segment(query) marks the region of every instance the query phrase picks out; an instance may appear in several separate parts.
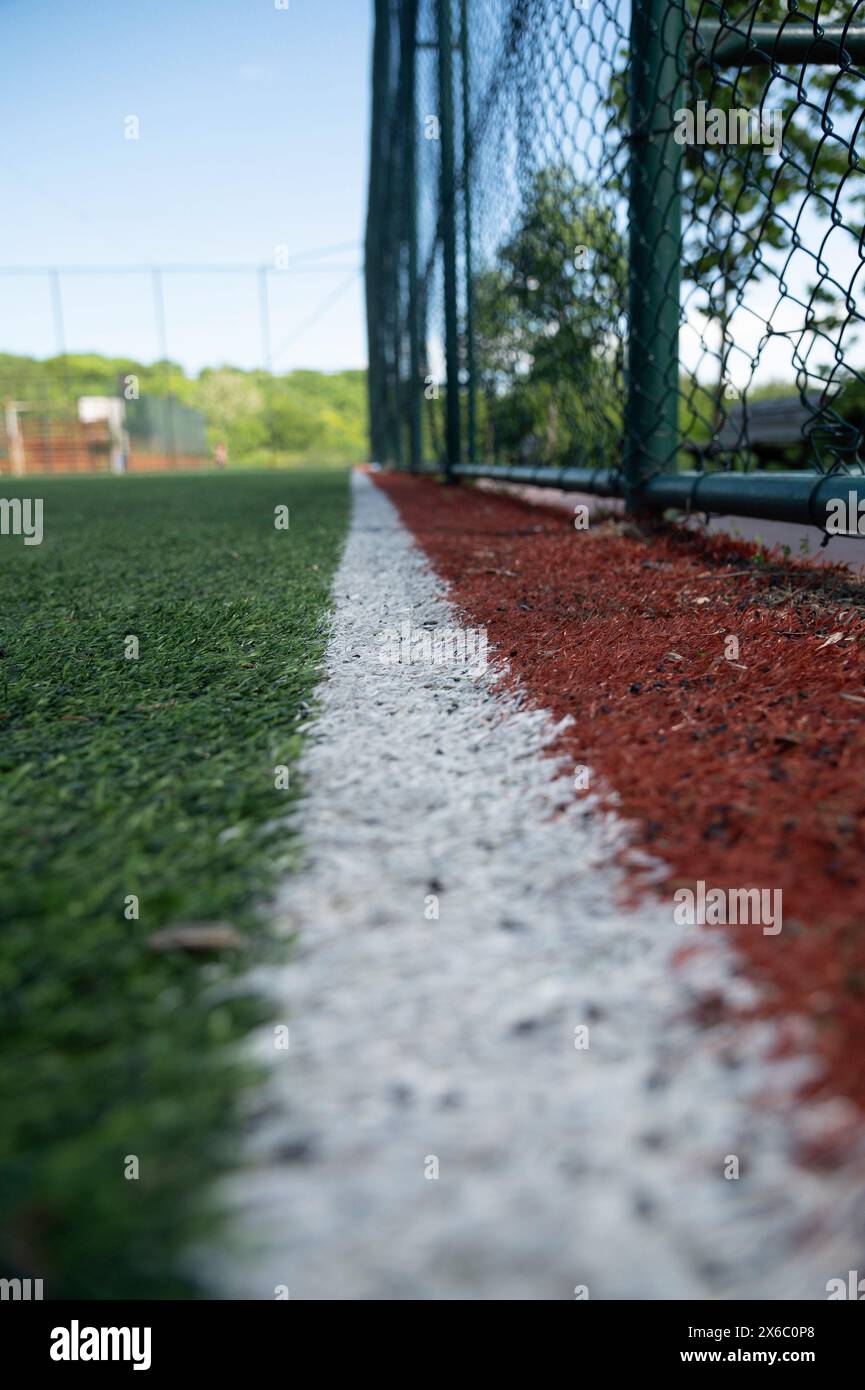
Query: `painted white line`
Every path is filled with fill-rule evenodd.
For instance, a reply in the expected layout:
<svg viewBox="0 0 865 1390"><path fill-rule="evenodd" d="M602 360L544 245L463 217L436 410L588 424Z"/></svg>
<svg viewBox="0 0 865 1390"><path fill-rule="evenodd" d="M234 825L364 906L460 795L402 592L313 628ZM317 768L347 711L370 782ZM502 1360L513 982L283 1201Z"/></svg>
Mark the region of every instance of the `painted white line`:
<svg viewBox="0 0 865 1390"><path fill-rule="evenodd" d="M544 754L556 731L549 716L496 689L493 671L480 678L442 664L382 664L380 634L409 618L414 629L454 627L455 617L443 589L386 499L363 475L355 475L355 518L335 586L336 609L320 716L303 759L305 868L286 884L277 910L281 930L299 934L284 968L268 979L290 1037L289 1051L276 1050L270 1028L258 1040L271 1076L270 1093L250 1136L246 1164L228 1186L238 1231L234 1250L208 1262L208 1275L224 1296L271 1298L279 1285L300 1299L570 1299L584 1285L592 1298L825 1298L825 1281L854 1267L861 1229L861 1184L802 1173L788 1159L789 1114L779 1092L797 1077L763 1060L773 1036L767 1026L697 1028L686 1011L700 989L748 997L723 941L714 937L687 970L671 968L671 953L684 942L667 903L625 911L614 855L626 832L614 818L573 799L569 773ZM741 1163L739 1181L724 1178L731 1154ZM588 1027L589 1048L575 1048L575 1029ZM439 900L439 920L427 918L433 896Z"/></svg>

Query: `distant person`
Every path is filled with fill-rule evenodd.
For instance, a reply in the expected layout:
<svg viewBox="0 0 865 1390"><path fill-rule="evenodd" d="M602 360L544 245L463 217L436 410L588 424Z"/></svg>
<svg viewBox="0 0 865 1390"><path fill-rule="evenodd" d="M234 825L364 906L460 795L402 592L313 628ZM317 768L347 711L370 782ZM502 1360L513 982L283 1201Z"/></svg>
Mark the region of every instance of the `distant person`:
<svg viewBox="0 0 865 1390"><path fill-rule="evenodd" d="M225 468L227 464L228 454L227 446L224 442L220 442L215 445L214 454L214 463L217 468Z"/></svg>

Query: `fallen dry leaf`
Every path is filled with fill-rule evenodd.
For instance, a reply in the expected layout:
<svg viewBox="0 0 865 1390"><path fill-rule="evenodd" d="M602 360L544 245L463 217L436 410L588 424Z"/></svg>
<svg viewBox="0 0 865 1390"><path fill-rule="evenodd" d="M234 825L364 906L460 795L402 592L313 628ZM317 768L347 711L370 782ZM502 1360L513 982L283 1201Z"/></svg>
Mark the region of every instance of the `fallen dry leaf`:
<svg viewBox="0 0 865 1390"><path fill-rule="evenodd" d="M148 939L148 946L157 951L182 950L195 952L208 950L239 949L244 947L246 941L231 925L223 922L201 923L190 922L177 924L152 934Z"/></svg>

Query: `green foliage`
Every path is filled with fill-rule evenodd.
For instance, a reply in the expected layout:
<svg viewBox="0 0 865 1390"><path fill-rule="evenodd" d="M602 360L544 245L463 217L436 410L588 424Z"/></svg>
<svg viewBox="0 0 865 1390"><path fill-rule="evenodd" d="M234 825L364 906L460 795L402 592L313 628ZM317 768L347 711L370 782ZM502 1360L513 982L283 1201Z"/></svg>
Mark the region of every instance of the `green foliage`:
<svg viewBox="0 0 865 1390"><path fill-rule="evenodd" d="M206 416L210 430L220 439L230 443L232 456L236 453L241 457L266 442L266 425L263 417L264 405L264 394L260 385L252 375L233 368L225 367L217 369L206 369L201 373L198 384L198 404Z"/></svg>
<svg viewBox="0 0 865 1390"><path fill-rule="evenodd" d="M299 790L275 791L273 768L296 761L325 645L330 582L347 521L348 497L342 471L290 473L40 480L45 540L36 548L5 536L0 574L0 996L0 1270L44 1278L46 1297L168 1297L190 1292L175 1260L211 1216L208 1192L232 1156L239 1088L249 1075L232 1046L262 1017L262 1007L235 978L271 950L257 906L266 896L278 861L286 869L295 844L283 821ZM156 930L183 920L225 920L247 936L247 950L194 956L154 952L147 940ZM290 531L274 529L274 507L290 506ZM124 905L129 894L140 897L140 920L125 920ZM139 1156L140 1180L124 1178L126 1155ZM139 638L139 659L124 659L126 635ZM7 497L33 490L14 479L3 480Z"/></svg>

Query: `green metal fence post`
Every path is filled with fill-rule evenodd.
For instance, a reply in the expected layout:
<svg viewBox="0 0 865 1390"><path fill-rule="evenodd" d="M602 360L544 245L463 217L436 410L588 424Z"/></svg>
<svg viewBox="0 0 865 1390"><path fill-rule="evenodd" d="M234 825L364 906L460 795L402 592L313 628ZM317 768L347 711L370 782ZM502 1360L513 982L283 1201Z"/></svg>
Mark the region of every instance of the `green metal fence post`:
<svg viewBox="0 0 865 1390"><path fill-rule="evenodd" d="M399 214L402 170L400 162L399 89L391 77L394 64L399 58L393 6L386 5L385 18L388 26L386 67L388 98L385 128L378 157L382 161L385 171L383 182L383 310L385 326L385 376L386 462L398 469L402 463L399 370L399 264L401 224Z"/></svg>
<svg viewBox="0 0 865 1390"><path fill-rule="evenodd" d="M372 114L370 134L370 174L365 249L365 272L369 358L368 385L371 454L374 461L384 462L386 450L385 416L386 412L384 358L384 335L385 325L383 283L384 230L383 221L383 183L381 158L387 112L387 97L388 45L390 22L387 0L376 0L373 51Z"/></svg>
<svg viewBox="0 0 865 1390"><path fill-rule="evenodd" d="M629 336L624 468L626 499L635 506L644 483L656 473L676 470L679 407L678 352L681 240L681 179L683 147L673 139L674 111L681 106L684 21L682 0L632 0L630 87L629 240Z"/></svg>
<svg viewBox="0 0 865 1390"><path fill-rule="evenodd" d="M444 266L446 393L446 468L449 478L453 467L461 462L457 288L457 251L453 68L451 0L438 0L438 60L441 154L441 206Z"/></svg>
<svg viewBox="0 0 865 1390"><path fill-rule="evenodd" d="M465 325L466 341L467 400L468 409L467 430L467 460L474 463L477 454L476 377L474 328L474 300L472 234L472 151L470 87L469 12L468 0L461 0L461 33L460 37L462 92L464 246L466 309Z"/></svg>
<svg viewBox="0 0 865 1390"><path fill-rule="evenodd" d="M417 152L418 130L416 90L417 82L417 27L419 0L405 0L402 58L406 75L405 149L406 155L405 183L406 187L406 234L408 245L408 291L409 379L407 386L407 399L409 434L409 459L411 471L419 471L422 463L421 422L420 322L418 272L418 213Z"/></svg>

